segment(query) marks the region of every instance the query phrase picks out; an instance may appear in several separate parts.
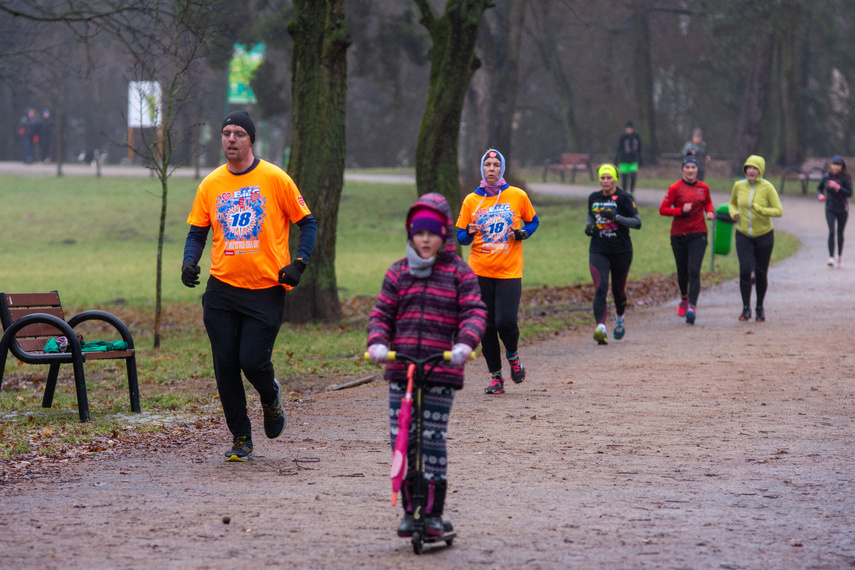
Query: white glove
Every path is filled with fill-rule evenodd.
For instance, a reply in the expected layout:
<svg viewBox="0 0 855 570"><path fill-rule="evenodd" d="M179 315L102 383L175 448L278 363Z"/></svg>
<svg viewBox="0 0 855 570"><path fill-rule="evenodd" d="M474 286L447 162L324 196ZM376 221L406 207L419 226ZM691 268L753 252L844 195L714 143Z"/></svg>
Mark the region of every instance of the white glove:
<svg viewBox="0 0 855 570"><path fill-rule="evenodd" d="M453 346L451 352L451 363L456 366L462 366L468 359L472 351L471 347L462 343L458 343Z"/></svg>
<svg viewBox="0 0 855 570"><path fill-rule="evenodd" d="M373 362L378 363L387 362L388 348L386 345L376 344L370 346L368 350L370 358Z"/></svg>

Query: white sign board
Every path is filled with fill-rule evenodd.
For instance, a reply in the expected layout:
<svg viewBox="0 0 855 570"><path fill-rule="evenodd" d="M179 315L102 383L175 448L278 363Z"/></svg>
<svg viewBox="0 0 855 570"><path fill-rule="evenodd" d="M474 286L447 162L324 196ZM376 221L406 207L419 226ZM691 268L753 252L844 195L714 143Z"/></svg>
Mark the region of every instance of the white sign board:
<svg viewBox="0 0 855 570"><path fill-rule="evenodd" d="M161 122L161 87L158 81L133 81L129 83L128 100L128 128L142 128L158 126Z"/></svg>

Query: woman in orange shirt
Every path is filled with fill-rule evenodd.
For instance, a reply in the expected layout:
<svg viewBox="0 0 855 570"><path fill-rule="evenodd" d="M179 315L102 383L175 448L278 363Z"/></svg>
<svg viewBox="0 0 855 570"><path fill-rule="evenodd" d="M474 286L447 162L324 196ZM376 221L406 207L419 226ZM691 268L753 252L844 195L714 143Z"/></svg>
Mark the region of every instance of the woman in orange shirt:
<svg viewBox="0 0 855 570"><path fill-rule="evenodd" d="M481 159L482 181L478 188L465 198L456 224L458 242L462 245L472 245L468 261L478 278L483 300L487 306L487 327L482 342L482 348L491 376L491 382L485 390L487 394L504 394L500 341L504 344L511 371L512 380L518 384L524 381L526 374L518 353L519 328L517 322L523 266L522 242L534 233L539 224L536 213L527 195L522 189L511 186L504 179L505 159L499 151L490 148Z"/></svg>

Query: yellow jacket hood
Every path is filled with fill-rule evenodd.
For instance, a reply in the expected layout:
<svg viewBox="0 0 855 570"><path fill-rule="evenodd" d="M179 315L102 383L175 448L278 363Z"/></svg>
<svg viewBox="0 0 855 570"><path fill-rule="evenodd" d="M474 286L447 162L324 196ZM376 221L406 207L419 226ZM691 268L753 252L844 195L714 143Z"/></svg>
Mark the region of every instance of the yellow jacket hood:
<svg viewBox="0 0 855 570"><path fill-rule="evenodd" d="M743 174L748 166L753 166L759 170L759 176L762 178L765 172L765 160L763 157L756 155L750 155L746 160L743 166Z"/></svg>

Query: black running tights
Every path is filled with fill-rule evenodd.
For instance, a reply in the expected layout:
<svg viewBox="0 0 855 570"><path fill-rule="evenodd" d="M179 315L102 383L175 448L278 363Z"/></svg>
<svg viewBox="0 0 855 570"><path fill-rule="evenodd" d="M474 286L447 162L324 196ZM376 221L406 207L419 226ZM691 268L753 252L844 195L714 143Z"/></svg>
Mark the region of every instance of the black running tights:
<svg viewBox="0 0 855 570"><path fill-rule="evenodd" d="M678 285L682 299L688 298L689 304L694 307L697 303L701 286L700 281L701 268L707 245L707 234L703 232L677 235L671 235L671 244L676 264Z"/></svg>
<svg viewBox="0 0 855 570"><path fill-rule="evenodd" d="M521 292L521 279L501 279L478 276L482 299L487 307L487 323L486 330L482 338L482 350L490 373L500 372L502 368L500 338L507 352L514 353L518 350L519 330L517 321Z"/></svg>
<svg viewBox="0 0 855 570"><path fill-rule="evenodd" d="M835 211L826 209L826 218L829 230L828 241L828 249L830 258L835 256L835 224L836 226L837 248L838 255L842 257L844 238L844 232L848 217L848 211Z"/></svg>
<svg viewBox="0 0 855 570"><path fill-rule="evenodd" d="M619 317L624 314L627 303L626 283L633 256L633 251L608 254L589 253L589 266L595 290L595 294L593 302L593 310L595 319L598 324L604 324L606 319L607 297L609 285L609 276L611 272L612 289L615 305L615 312Z"/></svg>
<svg viewBox="0 0 855 570"><path fill-rule="evenodd" d="M768 285L768 271L774 244L774 232L772 231L757 237L749 237L737 231L735 241L737 254L739 262L740 282L740 290L744 306L751 306L752 272L755 278L756 298L756 306L762 308Z"/></svg>

